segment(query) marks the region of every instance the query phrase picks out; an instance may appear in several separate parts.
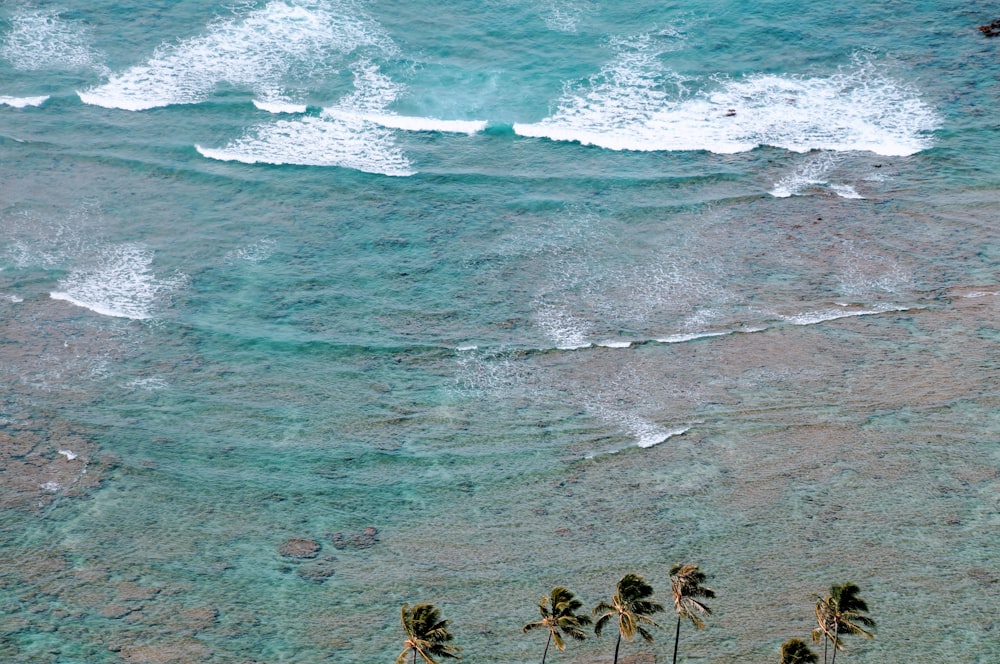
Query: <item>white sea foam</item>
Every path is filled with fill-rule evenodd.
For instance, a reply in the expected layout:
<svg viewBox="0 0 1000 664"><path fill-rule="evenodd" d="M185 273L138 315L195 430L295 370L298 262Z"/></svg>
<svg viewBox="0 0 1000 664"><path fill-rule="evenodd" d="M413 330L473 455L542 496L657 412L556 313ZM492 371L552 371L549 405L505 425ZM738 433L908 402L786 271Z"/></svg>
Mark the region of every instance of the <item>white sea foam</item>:
<svg viewBox="0 0 1000 664"><path fill-rule="evenodd" d="M558 32L571 33L577 32L579 23L585 14L594 11L591 3L578 0L546 0L540 4L545 25L550 29Z"/></svg>
<svg viewBox="0 0 1000 664"><path fill-rule="evenodd" d="M259 263L264 261L271 257L274 251L276 245L275 241L268 238L266 238L245 246L227 252L224 259L227 264L233 264L238 262Z"/></svg>
<svg viewBox="0 0 1000 664"><path fill-rule="evenodd" d="M671 438L685 433L690 430L689 426L666 428L641 416L634 412L624 412L601 406L591 406L590 410L603 420L626 431L634 440L634 446L642 448L649 448L662 443ZM600 452L604 454L614 454L627 448L617 448ZM592 458L598 454L591 453L586 458Z"/></svg>
<svg viewBox="0 0 1000 664"><path fill-rule="evenodd" d="M839 196L846 199L865 199L853 186L845 184L831 184L830 189Z"/></svg>
<svg viewBox="0 0 1000 664"><path fill-rule="evenodd" d="M383 127L418 132L458 133L471 135L483 131L487 125L487 121L471 120L445 120L433 118L404 116L394 114L374 113L359 113L338 108L325 109L326 114L330 117L340 119L349 119L366 121Z"/></svg>
<svg viewBox="0 0 1000 664"><path fill-rule="evenodd" d="M362 120L333 119L325 116L307 117L293 121L280 121L251 129L244 136L219 150L196 145L197 152L208 158L247 163L289 164L319 166L335 166L392 176L408 176L414 173L409 162L397 146L392 131Z"/></svg>
<svg viewBox="0 0 1000 664"><path fill-rule="evenodd" d="M308 110L308 105L280 100L260 100L254 99L253 104L258 109L277 114L299 114L304 113Z"/></svg>
<svg viewBox="0 0 1000 664"><path fill-rule="evenodd" d="M561 307L546 305L539 308L535 315L538 325L559 350L573 350L587 348L592 345L586 337L590 330L590 325L574 316Z"/></svg>
<svg viewBox="0 0 1000 664"><path fill-rule="evenodd" d="M630 348L634 342L629 340L605 340L593 344L600 347L609 348Z"/></svg>
<svg viewBox="0 0 1000 664"><path fill-rule="evenodd" d="M858 59L851 67L826 77L758 74L736 79L717 77L703 83L701 91L689 92L695 81L685 80L664 66L656 53L644 45L623 42L616 59L583 85L568 87L554 115L534 124L514 124L516 134L575 142L617 150L656 151L681 150L706 150L718 153L744 152L765 144L801 153L816 149L839 151L868 151L884 155L910 155L931 146L931 139L926 133L939 126L938 114L921 100L916 90L887 76L872 62Z"/></svg>
<svg viewBox="0 0 1000 664"><path fill-rule="evenodd" d="M146 319L151 317L159 300L165 295L179 287L184 282L184 278L158 279L151 270L153 252L139 245L124 244L107 247L89 264L70 273L60 284L60 290L50 293L50 297L84 307L103 315L136 319Z"/></svg>
<svg viewBox="0 0 1000 664"><path fill-rule="evenodd" d="M43 96L20 97L4 96L0 96L0 105L7 105L15 108L36 107L41 105L50 98L47 94Z"/></svg>
<svg viewBox="0 0 1000 664"><path fill-rule="evenodd" d="M149 392L157 391L169 387L169 383L161 377L144 377L133 379L125 383L124 387L135 390L141 390Z"/></svg>
<svg viewBox="0 0 1000 664"><path fill-rule="evenodd" d="M818 156L810 159L801 164L790 174L780 179L769 193L773 196L783 198L801 194L806 189L813 186L819 186L827 184L826 175L835 165L837 161L833 153L825 152Z"/></svg>
<svg viewBox="0 0 1000 664"><path fill-rule="evenodd" d="M724 331L706 331L700 332L682 333L671 335L664 337L656 338L655 341L659 343L681 343L698 339L715 337L720 336L724 336L734 333L730 330Z"/></svg>
<svg viewBox="0 0 1000 664"><path fill-rule="evenodd" d="M58 450L58 454L65 456L67 460L71 461L77 459L79 455L74 452L70 450Z"/></svg>
<svg viewBox="0 0 1000 664"><path fill-rule="evenodd" d="M206 99L219 83L252 90L264 102L289 102L283 90L335 66L339 57L367 47L383 52L394 52L394 46L382 29L351 0L275 0L244 15L219 20L209 25L204 35L160 45L148 62L114 75L104 85L77 93L85 103L136 111L167 105L197 103Z"/></svg>
<svg viewBox="0 0 1000 664"><path fill-rule="evenodd" d="M59 483L54 481L51 481L39 484L39 488L47 492L53 493L57 492L62 489L62 485Z"/></svg>
<svg viewBox="0 0 1000 664"><path fill-rule="evenodd" d="M84 26L62 19L54 9L41 10L31 9L13 15L10 19L11 28L0 48L0 57L10 62L14 68L27 71L57 69L90 69L107 72L101 63L103 56L91 47L88 33Z"/></svg>
<svg viewBox="0 0 1000 664"><path fill-rule="evenodd" d="M837 304L836 307L805 312L791 315L781 316L781 320L794 325L807 326L839 319L880 314L895 311L905 311L909 308L896 305L882 305L871 308L855 308L845 304Z"/></svg>
<svg viewBox="0 0 1000 664"><path fill-rule="evenodd" d="M872 299L873 295L886 293L893 294L913 290L913 276L899 264L895 258L867 250L863 247L856 247L852 241L843 241L841 251L842 272L838 284L839 290L843 295L852 297L855 301Z"/></svg>
<svg viewBox="0 0 1000 664"><path fill-rule="evenodd" d="M369 61L362 61L354 67L355 90L335 107L323 111L318 117L310 116L292 120L281 120L252 128L239 138L220 150L196 145L197 152L208 158L247 163L289 164L317 166L334 166L393 176L408 176L414 173L408 160L397 146L394 131L365 119L366 113L379 113L397 97L401 88L379 71L377 66Z"/></svg>
<svg viewBox="0 0 1000 664"><path fill-rule="evenodd" d="M835 153L823 152L816 156L811 158L802 163L790 174L782 178L777 182L769 193L773 196L783 198L802 194L811 188L817 188L828 189L840 197L850 199L863 199L853 186L845 184L830 184L827 174L838 165L840 159Z"/></svg>

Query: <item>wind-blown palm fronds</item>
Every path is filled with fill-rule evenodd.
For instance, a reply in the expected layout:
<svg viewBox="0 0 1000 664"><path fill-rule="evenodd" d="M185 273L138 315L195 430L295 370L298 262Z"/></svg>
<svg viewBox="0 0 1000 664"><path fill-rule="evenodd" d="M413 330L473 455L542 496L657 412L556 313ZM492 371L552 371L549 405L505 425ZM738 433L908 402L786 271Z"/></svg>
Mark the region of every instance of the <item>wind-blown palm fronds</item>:
<svg viewBox="0 0 1000 664"><path fill-rule="evenodd" d="M875 621L864 614L868 612L867 603L859 595L860 589L855 583L831 585L830 593L824 597L816 596L817 600L815 611L818 626L812 632L813 642L824 641L824 664L827 660L827 645L831 642L834 649L830 664L834 664L838 650L846 650L839 638L843 635L858 635L872 640L874 636L869 630L876 626Z"/></svg>
<svg viewBox="0 0 1000 664"><path fill-rule="evenodd" d="M402 625L407 637L404 643L404 649L397 658L396 664L404 664L408 655L412 654L412 662L416 664L418 654L426 664L437 664L435 657L461 659L459 653L461 649L446 643L454 638L447 628L449 621L440 619L440 612L431 603L420 603L411 608L404 604L401 609L401 617Z"/></svg>
<svg viewBox="0 0 1000 664"><path fill-rule="evenodd" d="M697 565L679 564L673 566L670 571L670 578L674 607L677 614L677 622L673 660L676 664L681 623L685 618L689 620L699 629L704 629L705 625L702 616L709 616L712 612L708 606L701 602L697 598L714 598L715 594L713 590L702 585L707 578Z"/></svg>
<svg viewBox="0 0 1000 664"><path fill-rule="evenodd" d="M553 588L549 595L542 597L538 605L541 620L528 623L523 628L524 633L544 627L548 632L548 636L541 663L544 664L550 644L554 642L558 650L563 651L565 647L564 635L577 640L585 639L586 634L582 628L591 624L591 617L584 615L576 615L575 611L582 607L582 603L565 587L559 586Z"/></svg>
<svg viewBox="0 0 1000 664"><path fill-rule="evenodd" d="M612 598L611 602L602 601L593 609L593 613L597 618L595 624L595 633L600 636L605 626L613 619L618 619L618 637L615 650L614 662L617 664L620 645L623 637L630 641L638 632L646 642L652 642L653 638L646 626L659 627L649 616L665 610L662 605L650 599L653 593L652 587L636 574L628 573L617 583L617 592Z"/></svg>

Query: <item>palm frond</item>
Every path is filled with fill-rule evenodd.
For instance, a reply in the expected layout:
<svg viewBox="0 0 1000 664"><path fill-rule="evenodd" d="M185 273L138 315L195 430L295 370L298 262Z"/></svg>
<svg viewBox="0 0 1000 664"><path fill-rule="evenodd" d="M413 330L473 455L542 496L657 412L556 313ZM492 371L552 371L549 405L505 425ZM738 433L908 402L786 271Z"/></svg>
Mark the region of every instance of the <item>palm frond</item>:
<svg viewBox="0 0 1000 664"><path fill-rule="evenodd" d="M597 636L601 636L603 630L614 614L610 611L603 614L598 618L594 624L594 631Z"/></svg>

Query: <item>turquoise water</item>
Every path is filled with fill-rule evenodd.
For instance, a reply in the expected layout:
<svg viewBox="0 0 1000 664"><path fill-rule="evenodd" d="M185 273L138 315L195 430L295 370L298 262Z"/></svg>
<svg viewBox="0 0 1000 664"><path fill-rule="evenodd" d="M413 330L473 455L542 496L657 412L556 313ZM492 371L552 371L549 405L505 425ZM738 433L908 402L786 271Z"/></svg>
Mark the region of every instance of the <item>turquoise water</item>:
<svg viewBox="0 0 1000 664"><path fill-rule="evenodd" d="M1000 465L998 283L997 47L975 28L998 17L989 3L607 3L564 0L425 3L311 1L114 3L64 1L57 5L8 2L0 10L0 413L2 532L0 659L28 663L168 662L299 663L392 661L402 646L399 605L430 600L442 610L470 662L536 662L544 643L519 631L551 586L564 583L592 607L630 570L645 576L664 599L673 562L699 563L718 594L707 631L681 633L686 662L776 661L782 640L809 637L814 594L845 580L859 583L880 629L874 642L854 642L845 662L993 662L1000 659L997 608ZM560 661L610 661L613 640L572 643ZM291 537L319 542L319 556L301 561L280 553ZM626 644L624 653L672 654L671 629L662 629L653 645Z"/></svg>

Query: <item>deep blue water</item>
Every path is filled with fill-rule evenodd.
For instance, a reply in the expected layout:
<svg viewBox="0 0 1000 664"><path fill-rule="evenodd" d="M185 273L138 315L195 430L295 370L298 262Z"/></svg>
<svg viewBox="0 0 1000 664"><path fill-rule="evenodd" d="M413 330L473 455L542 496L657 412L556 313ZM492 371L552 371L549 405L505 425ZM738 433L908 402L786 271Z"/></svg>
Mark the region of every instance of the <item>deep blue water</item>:
<svg viewBox="0 0 1000 664"><path fill-rule="evenodd" d="M402 648L399 605L429 600L440 607L470 662L531 662L540 657L541 639L519 632L552 585L567 584L590 608L629 570L645 575L665 602L671 563L698 562L718 594L707 631L682 633L682 657L702 662L777 661L780 642L813 629L813 596L844 580L859 583L880 627L873 642L852 641L845 662L993 662L1000 658L997 616L1000 437L998 413L998 99L1000 43L975 29L999 16L990 2L596 2L560 0L433 3L338 1L84 3L65 2L0 6L0 477L0 659L13 662L390 662ZM615 645L608 637L571 644L560 661L606 661ZM319 557L303 561L279 553L290 537L318 541ZM625 644L625 653L672 654L671 629L662 629L653 645Z"/></svg>

